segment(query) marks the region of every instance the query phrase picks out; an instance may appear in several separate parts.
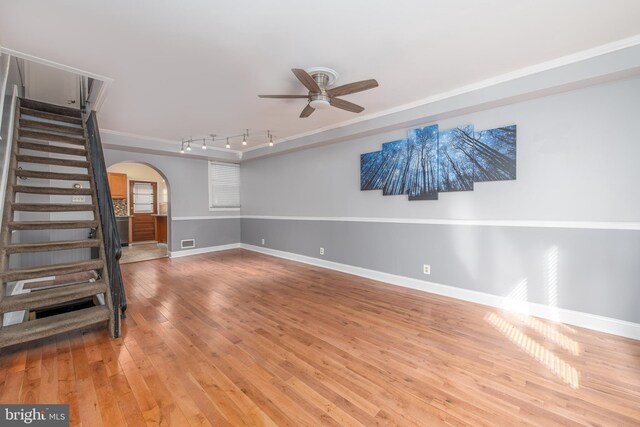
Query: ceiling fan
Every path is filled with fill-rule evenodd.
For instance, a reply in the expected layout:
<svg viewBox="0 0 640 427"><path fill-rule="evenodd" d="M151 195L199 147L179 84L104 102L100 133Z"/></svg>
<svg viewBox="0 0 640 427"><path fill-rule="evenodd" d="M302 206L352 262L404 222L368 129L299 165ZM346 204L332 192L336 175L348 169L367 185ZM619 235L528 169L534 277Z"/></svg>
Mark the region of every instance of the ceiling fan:
<svg viewBox="0 0 640 427"><path fill-rule="evenodd" d="M336 80L338 76L334 70L323 67L315 67L306 70L294 68L292 71L297 78L308 90L308 95L257 95L261 98L274 98L281 99L306 98L308 103L300 114L300 118L304 118L308 117L317 109L323 109L331 106L355 113L359 113L365 109L358 105L336 97L368 90L378 86L378 82L374 79L365 80L330 88Z"/></svg>

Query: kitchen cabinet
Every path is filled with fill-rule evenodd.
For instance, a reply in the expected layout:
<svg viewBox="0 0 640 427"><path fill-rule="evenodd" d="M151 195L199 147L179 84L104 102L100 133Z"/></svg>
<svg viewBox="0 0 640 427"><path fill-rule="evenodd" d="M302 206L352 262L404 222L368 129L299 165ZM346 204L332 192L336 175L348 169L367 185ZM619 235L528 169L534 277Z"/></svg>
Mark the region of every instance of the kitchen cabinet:
<svg viewBox="0 0 640 427"><path fill-rule="evenodd" d="M111 193L111 197L114 199L127 199L127 175L122 173L116 173L108 172L108 180Z"/></svg>

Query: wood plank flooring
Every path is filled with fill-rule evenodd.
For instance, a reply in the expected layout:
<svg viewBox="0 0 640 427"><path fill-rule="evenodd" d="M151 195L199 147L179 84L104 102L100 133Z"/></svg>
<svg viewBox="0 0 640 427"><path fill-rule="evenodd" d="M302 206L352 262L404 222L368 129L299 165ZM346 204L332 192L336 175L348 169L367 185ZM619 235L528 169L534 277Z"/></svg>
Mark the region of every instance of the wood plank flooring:
<svg viewBox="0 0 640 427"><path fill-rule="evenodd" d="M104 328L92 328L3 350L0 356L0 403L70 403L71 425L97 426L144 425L183 426L314 426L318 425L351 426L397 425L401 426L640 425L640 342L528 317L512 316L492 308L402 288L238 249L210 254L129 264L122 267L130 304L121 339L110 340Z"/></svg>

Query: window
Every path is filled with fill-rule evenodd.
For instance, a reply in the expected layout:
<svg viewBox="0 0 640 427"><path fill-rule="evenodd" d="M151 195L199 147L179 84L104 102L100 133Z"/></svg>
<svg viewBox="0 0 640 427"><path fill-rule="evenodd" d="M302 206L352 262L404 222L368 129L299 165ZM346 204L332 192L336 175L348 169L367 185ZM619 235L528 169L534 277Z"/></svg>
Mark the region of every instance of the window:
<svg viewBox="0 0 640 427"><path fill-rule="evenodd" d="M210 210L223 209L240 209L240 173L238 164L209 162L209 206Z"/></svg>

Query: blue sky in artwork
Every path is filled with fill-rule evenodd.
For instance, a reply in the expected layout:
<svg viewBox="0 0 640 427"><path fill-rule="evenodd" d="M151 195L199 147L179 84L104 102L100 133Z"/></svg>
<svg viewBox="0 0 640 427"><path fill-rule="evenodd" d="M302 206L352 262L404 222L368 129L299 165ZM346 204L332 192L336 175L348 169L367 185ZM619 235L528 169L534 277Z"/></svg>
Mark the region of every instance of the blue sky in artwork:
<svg viewBox="0 0 640 427"><path fill-rule="evenodd" d="M474 165L473 159L474 153L474 140L473 125L467 125L467 126L439 131L438 150L438 189L443 192L458 191L469 191L473 190Z"/></svg>
<svg viewBox="0 0 640 427"><path fill-rule="evenodd" d="M375 152L361 154L361 190L381 190L383 187L383 183L381 170L382 158L382 151L377 151Z"/></svg>
<svg viewBox="0 0 640 427"><path fill-rule="evenodd" d="M507 180L512 180L516 179L516 142L517 130L516 125L512 125L504 127L486 130L475 133L475 154L476 166L474 179L477 182Z"/></svg>
<svg viewBox="0 0 640 427"><path fill-rule="evenodd" d="M437 198L438 136L438 124L410 130L408 133L408 146L410 150L409 161L409 170L407 178L408 195L410 200L431 199Z"/></svg>

